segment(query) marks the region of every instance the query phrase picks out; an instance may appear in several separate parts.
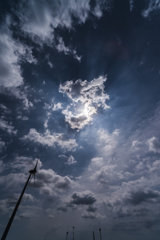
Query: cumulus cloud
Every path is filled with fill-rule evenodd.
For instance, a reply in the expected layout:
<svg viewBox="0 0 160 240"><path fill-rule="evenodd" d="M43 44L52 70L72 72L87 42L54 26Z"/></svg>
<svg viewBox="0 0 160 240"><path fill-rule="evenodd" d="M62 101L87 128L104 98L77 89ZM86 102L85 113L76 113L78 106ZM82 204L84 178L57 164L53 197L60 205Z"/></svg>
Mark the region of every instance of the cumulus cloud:
<svg viewBox="0 0 160 240"><path fill-rule="evenodd" d="M72 204L79 205L91 205L95 202L97 201L97 200L92 192L88 191L83 191L85 192L74 192L71 198L73 199L69 202Z"/></svg>
<svg viewBox="0 0 160 240"><path fill-rule="evenodd" d="M63 177L57 174L51 169L45 170L46 169L41 169L37 172L36 176L36 180L34 184L34 182L30 183L37 188L40 188L40 193L48 195L51 195L56 197L55 194L54 190L58 190L63 191L73 187L75 183L73 182L75 181L71 180L68 176L65 176Z"/></svg>
<svg viewBox="0 0 160 240"><path fill-rule="evenodd" d="M0 127L2 130L7 132L7 133L16 135L17 133L17 129L16 131L13 125L12 127L12 123L8 123L8 122L1 118L0 121Z"/></svg>
<svg viewBox="0 0 160 240"><path fill-rule="evenodd" d="M7 196L9 197L5 200L7 205L15 205L17 202L20 196L20 194L13 194L9 196ZM27 201L34 202L35 200L35 198L30 194L24 193L22 200L24 202L29 202Z"/></svg>
<svg viewBox="0 0 160 240"><path fill-rule="evenodd" d="M23 173L11 173L5 176L1 176L0 179L0 185L2 185L6 187L7 188L16 187L20 185L22 184L20 183L24 183L26 180L27 179L25 174Z"/></svg>
<svg viewBox="0 0 160 240"><path fill-rule="evenodd" d="M160 193L156 191L152 191L152 190L147 191L139 190L141 191L133 192L132 192L128 198L127 197L126 201L134 205L141 204L139 203L145 202L151 200L153 200L160 197Z"/></svg>
<svg viewBox="0 0 160 240"><path fill-rule="evenodd" d="M75 161L74 157L71 155L70 155L67 161L66 163L65 161L65 164L70 165L74 164L78 161Z"/></svg>
<svg viewBox="0 0 160 240"><path fill-rule="evenodd" d="M112 184L124 179L124 175L119 171L118 172L117 165L114 165L108 164L108 166L104 166L100 168L100 170L95 171L95 172L90 178L93 182L93 180L97 180L99 183L104 184Z"/></svg>
<svg viewBox="0 0 160 240"><path fill-rule="evenodd" d="M91 165L102 166L104 164L103 159L104 158L97 157L95 159L94 157L91 161Z"/></svg>
<svg viewBox="0 0 160 240"><path fill-rule="evenodd" d="M159 140L155 137L153 137L147 141L147 143L149 147L149 151L153 151L155 154L156 152L160 153L160 144Z"/></svg>
<svg viewBox="0 0 160 240"><path fill-rule="evenodd" d="M101 149L100 151L102 152L105 157L107 156L109 157L110 155L111 157L114 152L119 142L118 140L119 140L120 131L119 129L115 129L113 133L109 133L106 129L99 129L97 132L97 146L98 150Z"/></svg>
<svg viewBox="0 0 160 240"><path fill-rule="evenodd" d="M76 140L74 139L65 139L63 135L64 134L56 133L51 134L49 130L45 130L47 131L43 134L37 132L36 129L31 128L27 136L26 134L22 139L23 140L28 140L32 141L36 143L39 143L45 146L54 147L57 145L63 149L74 150L77 146Z"/></svg>
<svg viewBox="0 0 160 240"><path fill-rule="evenodd" d="M68 81L62 84L60 84L59 91L60 92L67 95L67 96L72 102L72 104L67 106L68 107L61 112L65 115L65 117L66 122L68 122L72 129L76 129L80 130L92 120L92 115L96 113L98 108L101 107L105 109L109 108L105 101L109 99L109 95L105 93L104 88L105 88L104 84L106 81L106 76L101 76L98 78L96 78L89 82L87 80L83 81L81 79L74 81L76 82L70 81Z"/></svg>

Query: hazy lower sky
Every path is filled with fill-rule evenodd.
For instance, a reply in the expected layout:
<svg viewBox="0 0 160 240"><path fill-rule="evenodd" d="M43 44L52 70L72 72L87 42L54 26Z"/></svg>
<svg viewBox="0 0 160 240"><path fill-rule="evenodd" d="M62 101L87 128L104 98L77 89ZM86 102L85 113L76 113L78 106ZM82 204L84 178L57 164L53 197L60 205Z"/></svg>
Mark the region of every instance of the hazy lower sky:
<svg viewBox="0 0 160 240"><path fill-rule="evenodd" d="M33 169L38 158L38 170L35 181L31 179L8 235L7 240L21 239L26 240L64 240L68 231L68 240L72 240L72 227L75 226L75 240L85 240L92 239L92 232L95 231L96 240L100 238L98 228L102 228L102 239L115 240L140 240L159 239L160 231L160 92L160 0L154 0L13 0L1 0L0 5L0 179L0 235L1 237L29 174L29 170Z"/></svg>

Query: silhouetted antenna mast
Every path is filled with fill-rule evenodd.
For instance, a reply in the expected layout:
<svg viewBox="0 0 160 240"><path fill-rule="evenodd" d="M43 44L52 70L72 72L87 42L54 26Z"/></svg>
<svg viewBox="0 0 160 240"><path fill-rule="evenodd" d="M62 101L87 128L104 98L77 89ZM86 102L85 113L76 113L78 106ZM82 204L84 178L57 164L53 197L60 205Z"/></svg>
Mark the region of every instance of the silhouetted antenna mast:
<svg viewBox="0 0 160 240"><path fill-rule="evenodd" d="M66 240L68 240L68 230L66 233Z"/></svg>
<svg viewBox="0 0 160 240"><path fill-rule="evenodd" d="M10 229L11 225L13 221L17 211L20 203L22 199L24 193L30 179L33 174L35 180L35 175L37 171L36 168L37 170L38 159L37 162L33 170L30 170L29 173L30 173L25 185L19 198L16 205L14 210L10 218L5 230L1 239L1 240L5 240Z"/></svg>
<svg viewBox="0 0 160 240"><path fill-rule="evenodd" d="M93 230L93 240L95 240L95 235Z"/></svg>
<svg viewBox="0 0 160 240"><path fill-rule="evenodd" d="M76 227L73 227L73 240L74 240L74 228Z"/></svg>
<svg viewBox="0 0 160 240"><path fill-rule="evenodd" d="M102 240L101 232L101 228L99 228L100 236L100 240Z"/></svg>

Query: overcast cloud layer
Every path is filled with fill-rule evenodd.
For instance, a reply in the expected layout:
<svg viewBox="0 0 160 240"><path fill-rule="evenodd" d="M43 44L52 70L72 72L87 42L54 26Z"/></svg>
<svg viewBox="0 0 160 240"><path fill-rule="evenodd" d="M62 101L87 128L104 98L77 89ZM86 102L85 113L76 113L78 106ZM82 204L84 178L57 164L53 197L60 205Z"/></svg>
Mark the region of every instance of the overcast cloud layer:
<svg viewBox="0 0 160 240"><path fill-rule="evenodd" d="M65 239L67 230L71 239L73 227L75 227L75 239L91 239L94 231L97 240L101 227L103 239L135 239L140 240L159 239L160 209L160 132L159 124L160 114L160 99L159 95L160 85L160 43L159 24L160 2L156 0L123 0L84 0L80 1L72 0L46 0L12 1L8 0L0 2L0 130L0 235L2 235L31 169L38 163L36 177L31 178L8 235L6 239L41 239Z"/></svg>

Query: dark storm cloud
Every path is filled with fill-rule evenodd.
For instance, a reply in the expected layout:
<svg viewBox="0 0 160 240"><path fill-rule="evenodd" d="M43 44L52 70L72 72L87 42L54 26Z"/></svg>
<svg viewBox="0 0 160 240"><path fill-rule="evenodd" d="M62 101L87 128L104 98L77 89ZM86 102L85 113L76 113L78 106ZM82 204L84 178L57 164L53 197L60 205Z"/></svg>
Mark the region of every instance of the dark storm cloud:
<svg viewBox="0 0 160 240"><path fill-rule="evenodd" d="M139 191L131 193L131 194L127 199L126 201L134 205L137 205L143 203L141 202L146 202L152 200L152 202L153 202L158 198L160 197L160 193L159 192L155 192L150 190L151 191L141 191L143 190Z"/></svg>
<svg viewBox="0 0 160 240"><path fill-rule="evenodd" d="M97 201L97 200L92 192L88 191L83 191L85 192L74 192L72 196L72 199L70 203L72 204L79 205L91 205L95 202Z"/></svg>

